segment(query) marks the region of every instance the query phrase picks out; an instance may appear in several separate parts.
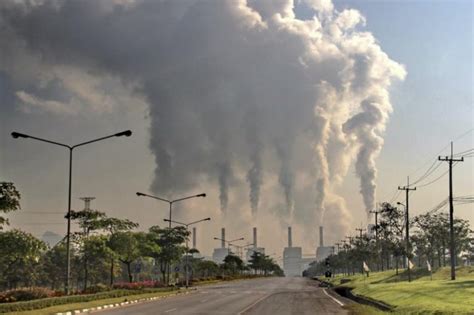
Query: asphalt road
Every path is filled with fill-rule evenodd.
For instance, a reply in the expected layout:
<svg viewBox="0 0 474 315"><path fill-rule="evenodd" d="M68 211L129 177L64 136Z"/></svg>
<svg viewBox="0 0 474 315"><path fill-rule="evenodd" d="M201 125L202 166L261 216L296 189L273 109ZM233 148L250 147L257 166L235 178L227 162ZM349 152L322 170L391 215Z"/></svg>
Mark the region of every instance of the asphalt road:
<svg viewBox="0 0 474 315"><path fill-rule="evenodd" d="M304 278L268 278L264 279L245 280L225 283L217 285L199 287L196 292L186 295L181 295L157 301L143 303L100 312L100 314L109 314L113 315L126 314L162 314L171 315L194 314L223 314L262 315L269 314L273 315L284 314L349 314L340 304L348 302L337 296L333 296L327 289L319 288L315 281Z"/></svg>

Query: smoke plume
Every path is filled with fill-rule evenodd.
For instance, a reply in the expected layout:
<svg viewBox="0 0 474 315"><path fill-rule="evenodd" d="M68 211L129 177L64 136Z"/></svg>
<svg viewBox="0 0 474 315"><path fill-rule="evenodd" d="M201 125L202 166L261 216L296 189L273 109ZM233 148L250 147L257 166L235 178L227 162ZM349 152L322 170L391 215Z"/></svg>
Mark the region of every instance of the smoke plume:
<svg viewBox="0 0 474 315"><path fill-rule="evenodd" d="M295 15L294 6L301 4L288 0L269 1L239 0L147 1L143 0L63 1L2 1L0 5L0 43L4 57L0 59L0 69L18 83L18 101L23 107L43 106L43 110L67 108L69 115L81 110L72 99L84 99L86 94L67 82L67 71L56 71L65 68L102 80L113 77L116 83L145 98L147 102L151 137L149 148L155 158L156 167L151 189L156 195L174 196L193 192L204 183L215 188L207 194L219 195L220 210L256 214L270 209L261 207L263 199L285 203L286 209L275 216L286 220L292 210L294 219L310 229L324 221L333 222L350 216L343 199L335 192L354 162L366 211L373 210L376 190L376 159L383 145L383 133L392 109L388 91L394 79L404 79L405 69L385 54L372 34L365 30L365 19L358 11L350 9L336 10L331 1L303 0L313 19L302 19ZM246 184L249 200L232 203L234 192ZM339 221L340 230L333 233L344 233L345 225ZM100 83L88 88L92 91L100 90ZM233 204L239 204L239 209L228 209ZM272 178L277 180L277 186L269 183ZM11 64L26 64L26 69ZM59 96L58 85L63 90Z"/></svg>

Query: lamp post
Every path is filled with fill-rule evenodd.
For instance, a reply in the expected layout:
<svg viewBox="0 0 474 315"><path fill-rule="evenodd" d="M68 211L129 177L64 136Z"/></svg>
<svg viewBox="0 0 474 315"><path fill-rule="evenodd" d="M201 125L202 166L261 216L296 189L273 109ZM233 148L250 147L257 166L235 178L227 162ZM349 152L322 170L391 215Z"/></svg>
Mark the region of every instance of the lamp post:
<svg viewBox="0 0 474 315"><path fill-rule="evenodd" d="M219 240L224 242L228 244L228 255L232 254L231 253L231 251L230 246L234 244L231 243L238 241L244 240L244 237L228 241L228 240L223 239L215 237L214 236L214 240Z"/></svg>
<svg viewBox="0 0 474 315"><path fill-rule="evenodd" d="M214 237L214 240L224 241L223 242L228 244L228 255L231 255L231 245L235 246L235 245L231 243L239 241L244 240L244 237L238 238L239 239L230 240L230 241L220 238ZM224 259L225 261L225 258Z"/></svg>
<svg viewBox="0 0 474 315"><path fill-rule="evenodd" d="M169 228L171 228L172 216L172 205L175 203L193 198L206 197L206 193L203 193L186 197L170 200L156 196L151 195L139 192L136 192L136 195L140 197L147 197L161 201L169 204L169 218L168 220L169 224ZM167 267L167 279L166 281L168 285L169 283L170 271L170 265L167 261L168 266Z"/></svg>
<svg viewBox="0 0 474 315"><path fill-rule="evenodd" d="M240 258L243 259L243 250L248 247L256 245L253 243L248 243L248 244L240 246L241 245L229 244L230 245L231 245L237 248L238 249L238 253Z"/></svg>
<svg viewBox="0 0 474 315"><path fill-rule="evenodd" d="M186 230L189 231L188 229L190 225L192 225L205 221L209 221L212 219L210 218L207 218L195 221L194 221L190 223L184 223L176 221L165 219L163 220L166 222L178 224L184 226L185 226ZM187 289L189 285L188 268L188 250L189 252L188 245L188 240L186 237L186 248L185 267L185 279L186 287Z"/></svg>
<svg viewBox="0 0 474 315"><path fill-rule="evenodd" d="M397 202L397 205L400 205L404 207L405 209L405 220L406 240L406 252L408 277L408 281L411 282L411 274L409 258L410 243L409 238L409 218L408 207L406 207L406 205L400 202Z"/></svg>
<svg viewBox="0 0 474 315"><path fill-rule="evenodd" d="M68 200L68 207L66 216L67 220L67 233L66 237L67 265L66 270L65 291L68 295L70 291L69 287L71 266L70 265L70 244L71 214L71 206L72 184L72 158L73 150L78 147L110 138L115 137L119 137L124 136L129 137L133 134L130 130L126 130L115 134L99 138L81 143L74 145L69 145L33 136L16 132L11 133L12 137L16 139L21 138L27 139L31 139L52 144L66 148L69 150L69 161Z"/></svg>

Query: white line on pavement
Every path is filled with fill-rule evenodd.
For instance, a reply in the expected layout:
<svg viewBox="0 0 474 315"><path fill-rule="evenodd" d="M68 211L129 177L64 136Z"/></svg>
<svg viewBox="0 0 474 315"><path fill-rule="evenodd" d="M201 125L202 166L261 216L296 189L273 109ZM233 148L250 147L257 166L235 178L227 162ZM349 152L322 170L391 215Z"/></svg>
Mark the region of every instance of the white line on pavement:
<svg viewBox="0 0 474 315"><path fill-rule="evenodd" d="M247 311L262 301L270 296L270 294L268 294L264 296L259 299L250 305L248 306L243 310L238 313L238 315L244 314Z"/></svg>
<svg viewBox="0 0 474 315"><path fill-rule="evenodd" d="M171 309L164 312L166 313L169 313L174 311L178 309L176 308Z"/></svg>
<svg viewBox="0 0 474 315"><path fill-rule="evenodd" d="M323 289L323 292L334 301L341 306L344 306L344 304L332 296L326 292L326 289Z"/></svg>

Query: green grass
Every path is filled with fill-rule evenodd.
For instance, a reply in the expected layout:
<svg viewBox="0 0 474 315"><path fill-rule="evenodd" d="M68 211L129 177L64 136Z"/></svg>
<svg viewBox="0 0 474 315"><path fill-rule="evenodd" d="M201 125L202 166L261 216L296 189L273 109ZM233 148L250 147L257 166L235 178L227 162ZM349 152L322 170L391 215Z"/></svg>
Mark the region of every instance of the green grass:
<svg viewBox="0 0 474 315"><path fill-rule="evenodd" d="M354 287L353 293L381 301L394 306L395 313L406 314L474 314L474 267L459 267L457 269L455 282L450 280L450 268L442 268L433 274L433 280L430 280L430 276L426 269L417 269L413 270L414 280L410 283L406 281L407 277L407 273L402 269L397 276L394 270L371 273L368 278L359 274L359 275L348 277L339 276L331 280L332 284L339 285L342 278L347 278L352 281L343 286Z"/></svg>
<svg viewBox="0 0 474 315"><path fill-rule="evenodd" d="M353 304L349 304L344 306L343 308L349 311L350 314L365 315L380 315L387 314L387 312L384 312L372 307L360 304L355 303Z"/></svg>
<svg viewBox="0 0 474 315"><path fill-rule="evenodd" d="M100 306L108 304L112 304L144 298L162 296L172 295L177 293L179 291L170 291L166 292L157 292L153 293L137 294L133 295L114 298L104 299L87 302L67 304L59 305L46 308L27 311L17 312L3 313L10 315L47 315L79 309L82 309Z"/></svg>

